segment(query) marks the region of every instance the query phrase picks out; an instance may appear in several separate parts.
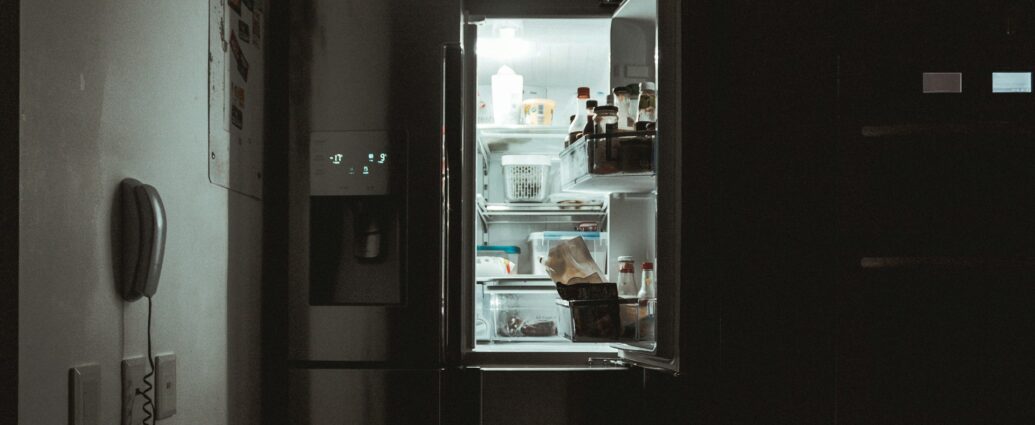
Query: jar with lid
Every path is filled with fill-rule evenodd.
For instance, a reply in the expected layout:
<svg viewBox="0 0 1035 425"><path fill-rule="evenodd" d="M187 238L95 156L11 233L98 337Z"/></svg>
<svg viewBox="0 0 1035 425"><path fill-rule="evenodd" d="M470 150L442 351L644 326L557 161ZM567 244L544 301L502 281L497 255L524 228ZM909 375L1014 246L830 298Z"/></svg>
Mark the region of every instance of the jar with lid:
<svg viewBox="0 0 1035 425"><path fill-rule="evenodd" d="M657 114L656 107L657 101L654 82L642 82L640 85L640 90L638 106L638 112L636 120L638 123L642 123L646 122L653 123L657 121Z"/></svg>
<svg viewBox="0 0 1035 425"><path fill-rule="evenodd" d="M628 130L633 128L635 124L635 117L630 115L629 109L631 104L630 92L628 88L620 86L613 88L614 104L618 109L618 126L619 130Z"/></svg>
<svg viewBox="0 0 1035 425"><path fill-rule="evenodd" d="M612 133L617 132L619 122L618 117L619 108L617 106L609 105L595 107L594 114L594 118L596 125L595 133L599 134Z"/></svg>
<svg viewBox="0 0 1035 425"><path fill-rule="evenodd" d="M624 297L632 297L637 296L639 289L635 277L635 273L634 258L630 256L620 256L618 259L619 269L618 288L619 296Z"/></svg>
<svg viewBox="0 0 1035 425"><path fill-rule="evenodd" d="M592 172L596 174L609 174L619 171L618 142L609 136L617 132L617 107L610 105L603 105L595 108L593 118L594 129L587 130L586 134L600 134L606 137L597 137L589 139L589 147L593 165Z"/></svg>

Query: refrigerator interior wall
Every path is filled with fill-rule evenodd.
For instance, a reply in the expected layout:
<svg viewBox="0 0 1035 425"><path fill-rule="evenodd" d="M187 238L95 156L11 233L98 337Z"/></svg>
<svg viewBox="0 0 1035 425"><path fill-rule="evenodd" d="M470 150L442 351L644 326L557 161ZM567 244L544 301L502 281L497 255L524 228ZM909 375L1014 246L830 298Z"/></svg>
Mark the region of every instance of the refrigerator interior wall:
<svg viewBox="0 0 1035 425"><path fill-rule="evenodd" d="M537 98L547 98L557 102L552 127L566 130L569 124L568 117L575 114L575 102L577 87L588 86L591 90L591 97L600 100L602 105L605 96L610 92L609 68L611 19L487 19L478 27L477 68L479 104L483 102L491 108L493 104L492 93L492 76L498 73L502 66L507 66L523 77L524 99ZM492 122L478 121L483 124Z"/></svg>

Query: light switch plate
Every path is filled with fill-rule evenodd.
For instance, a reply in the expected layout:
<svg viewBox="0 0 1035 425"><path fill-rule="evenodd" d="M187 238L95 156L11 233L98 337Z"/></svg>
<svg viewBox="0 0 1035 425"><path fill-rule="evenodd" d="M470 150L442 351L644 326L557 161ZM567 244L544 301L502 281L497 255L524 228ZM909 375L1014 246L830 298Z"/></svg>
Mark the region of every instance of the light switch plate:
<svg viewBox="0 0 1035 425"><path fill-rule="evenodd" d="M138 390L142 392L145 388L143 380L147 368L145 356L132 358L124 359L121 364L122 394L122 408L121 421L122 425L134 425L134 418L142 418L144 398L136 394ZM140 415L136 414L140 411Z"/></svg>
<svg viewBox="0 0 1035 425"><path fill-rule="evenodd" d="M159 355L155 357L155 399L156 419L166 419L176 414L176 358L174 354Z"/></svg>
<svg viewBox="0 0 1035 425"><path fill-rule="evenodd" d="M922 90L924 94L939 93L962 93L962 73L956 72L925 72L922 76Z"/></svg>
<svg viewBox="0 0 1035 425"><path fill-rule="evenodd" d="M69 424L74 425L97 425L99 421L100 377L100 366L95 364L74 367L69 370Z"/></svg>

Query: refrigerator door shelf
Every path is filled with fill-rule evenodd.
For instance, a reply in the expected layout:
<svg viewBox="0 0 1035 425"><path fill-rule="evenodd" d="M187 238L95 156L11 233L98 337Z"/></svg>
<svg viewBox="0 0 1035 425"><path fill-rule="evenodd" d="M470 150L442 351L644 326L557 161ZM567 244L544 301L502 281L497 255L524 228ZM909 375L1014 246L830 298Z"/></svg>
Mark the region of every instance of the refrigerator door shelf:
<svg viewBox="0 0 1035 425"><path fill-rule="evenodd" d="M654 137L641 135L639 131L625 135L618 135L611 138L582 138L560 153L561 163L560 176L562 190L572 192L603 193L645 193L655 191L657 187L654 153Z"/></svg>

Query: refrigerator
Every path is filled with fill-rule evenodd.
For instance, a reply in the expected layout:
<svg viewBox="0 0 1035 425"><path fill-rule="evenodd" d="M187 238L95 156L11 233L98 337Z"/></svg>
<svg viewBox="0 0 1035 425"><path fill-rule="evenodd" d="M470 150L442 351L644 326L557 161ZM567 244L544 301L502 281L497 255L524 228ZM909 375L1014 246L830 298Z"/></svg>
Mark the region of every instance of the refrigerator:
<svg viewBox="0 0 1035 425"><path fill-rule="evenodd" d="M288 342L290 416L294 423L519 423L524 415L541 423L609 422L636 417L649 386L645 373L679 376L680 314L688 278L682 274L683 227L679 2L671 0L529 2L396 0L381 2L311 0L291 4L290 83ZM585 333L586 321L571 318L576 304L563 302L543 265L551 247L577 236L582 237L605 283L619 279L619 257L631 257L638 282L645 262L654 266L656 297L641 302L633 292L621 305L623 321L595 334ZM616 86L636 90L656 86L656 122L623 132L573 139L569 134L569 116L578 114L578 87L589 87L591 97L603 105Z"/></svg>

